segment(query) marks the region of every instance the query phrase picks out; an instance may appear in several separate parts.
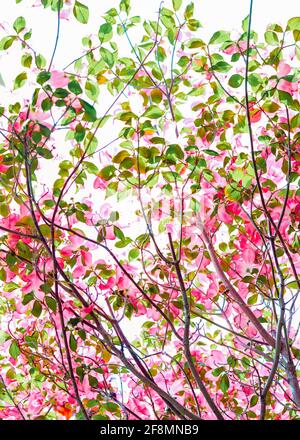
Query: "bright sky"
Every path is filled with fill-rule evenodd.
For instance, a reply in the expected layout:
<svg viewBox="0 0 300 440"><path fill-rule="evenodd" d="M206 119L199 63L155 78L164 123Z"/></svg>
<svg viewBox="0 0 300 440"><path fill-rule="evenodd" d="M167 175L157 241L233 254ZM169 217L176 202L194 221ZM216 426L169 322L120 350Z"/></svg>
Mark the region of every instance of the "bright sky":
<svg viewBox="0 0 300 440"><path fill-rule="evenodd" d="M15 0L1 0L1 13L0 22L12 23L17 15L23 15L33 30L32 42L38 52L48 55L52 52L56 29L56 15L48 9L36 8L31 8L32 0L24 0L16 6ZM249 0L194 0L197 13L197 17L203 25L201 32L202 38L209 38L213 32L219 29L237 30L242 19L248 14ZM81 37L87 34L97 32L102 13L119 4L119 0L81 0L90 8L90 20L88 26L79 24L73 19L69 22L65 20L62 22L61 39L55 62L56 68L65 66L71 60L78 55L78 51L81 46ZM284 24L288 18L300 15L300 5L298 0L254 0L253 25L256 31L262 32L269 23L276 22ZM131 0L133 15L139 15L143 17L156 16L161 0ZM171 4L171 0L165 0L164 4L167 8ZM2 72L3 66L1 62L0 67Z"/></svg>
<svg viewBox="0 0 300 440"><path fill-rule="evenodd" d="M34 0L23 0L17 5L14 0L1 0L1 7L0 24L9 32L16 17L23 15L26 19L27 27L33 29L33 34L30 42L37 52L42 54L49 60L52 53L56 34L57 20L56 14L49 9L44 9L40 7L31 7ZM70 20L62 20L60 40L54 62L54 66L58 71L82 53L82 37L91 34L97 34L99 25L104 20L100 17L110 8L118 6L120 0L81 0L89 7L90 13L89 25L83 25L77 22L72 16ZM207 41L215 31L220 29L229 30L239 30L242 19L248 15L249 5L249 0L195 0L196 17L203 23L198 35ZM284 25L289 18L300 15L300 5L298 0L254 0L253 25L256 31L262 34L268 24L276 22ZM21 70L20 64L16 62L16 57L7 56L3 51L0 55L0 73L5 81L6 87L0 87L0 100L5 100L5 95L9 99L7 88L11 85L12 81ZM132 15L139 15L143 18L156 18L161 0L131 0L132 8ZM140 36L135 28L128 33L133 42ZM129 46L125 36L121 44L128 55ZM164 7L170 7L172 0L164 0ZM0 28L0 37L5 36L5 32ZM182 0L187 4L190 0Z"/></svg>

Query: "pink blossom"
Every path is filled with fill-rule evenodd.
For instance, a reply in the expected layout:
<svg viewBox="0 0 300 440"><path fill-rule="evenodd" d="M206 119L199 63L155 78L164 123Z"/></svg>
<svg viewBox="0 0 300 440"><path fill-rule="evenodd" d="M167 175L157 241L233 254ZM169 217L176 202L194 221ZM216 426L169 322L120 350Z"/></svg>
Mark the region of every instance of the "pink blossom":
<svg viewBox="0 0 300 440"><path fill-rule="evenodd" d="M69 79L64 72L53 70L51 73L51 77L49 81L52 86L56 88L62 88L66 86L69 82Z"/></svg>
<svg viewBox="0 0 300 440"><path fill-rule="evenodd" d="M102 189L102 190L106 189L107 183L106 181L97 176L95 180L93 185L94 189Z"/></svg>
<svg viewBox="0 0 300 440"><path fill-rule="evenodd" d="M291 70L291 67L286 63L282 61L281 60L278 66L278 76L281 77L285 76L289 74Z"/></svg>
<svg viewBox="0 0 300 440"><path fill-rule="evenodd" d="M298 90L298 85L296 82L292 82L282 79L281 79L278 84L277 89L288 93L291 95L295 94Z"/></svg>
<svg viewBox="0 0 300 440"><path fill-rule="evenodd" d="M233 221L233 220L232 216L228 214L224 205L222 204L220 204L218 210L218 216L219 220L227 224L231 224Z"/></svg>

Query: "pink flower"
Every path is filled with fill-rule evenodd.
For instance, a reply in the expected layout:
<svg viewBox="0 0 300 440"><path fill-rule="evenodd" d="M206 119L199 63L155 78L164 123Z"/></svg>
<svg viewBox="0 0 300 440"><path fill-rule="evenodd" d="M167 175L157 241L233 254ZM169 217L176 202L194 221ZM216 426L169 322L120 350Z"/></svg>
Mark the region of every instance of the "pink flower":
<svg viewBox="0 0 300 440"><path fill-rule="evenodd" d="M92 255L91 253L84 250L81 250L81 254L83 262L84 265L87 266L91 266L92 264Z"/></svg>
<svg viewBox="0 0 300 440"><path fill-rule="evenodd" d="M226 48L223 52L227 54L227 55L231 55L240 51L240 50L245 51L247 47L247 42L245 41L241 41L240 40L239 45L235 44L233 44Z"/></svg>
<svg viewBox="0 0 300 440"><path fill-rule="evenodd" d="M250 121L253 123L259 122L261 118L262 113L261 110L258 109L254 109L250 111Z"/></svg>
<svg viewBox="0 0 300 440"><path fill-rule="evenodd" d="M281 159L277 161L275 157L272 153L271 155L269 155L266 161L267 167L267 171L264 175L265 178L270 180L274 182L275 183L279 183L284 181L285 179L285 175L282 171L281 169L283 161L283 159Z"/></svg>
<svg viewBox="0 0 300 440"><path fill-rule="evenodd" d="M65 257L70 257L73 253L73 247L69 245L64 247L61 250L61 255Z"/></svg>
<svg viewBox="0 0 300 440"><path fill-rule="evenodd" d="M218 209L218 217L221 222L223 222L227 224L231 224L233 221L233 220L232 216L228 214L224 205L220 205Z"/></svg>
<svg viewBox="0 0 300 440"><path fill-rule="evenodd" d="M102 189L102 190L106 189L107 183L107 182L102 179L101 178L97 176L95 180L93 185L94 189Z"/></svg>
<svg viewBox="0 0 300 440"><path fill-rule="evenodd" d="M256 255L254 250L250 248L246 248L242 253L242 256L243 262L247 264L248 265L252 265L255 261L255 259Z"/></svg>
<svg viewBox="0 0 300 440"><path fill-rule="evenodd" d="M40 292L40 287L43 283L43 282L38 276L36 272L35 271L28 275L23 275L22 279L26 282L25 286L22 288L22 292L25 293L29 293L33 291L37 297L37 298L42 300L44 298L44 294L41 290Z"/></svg>
<svg viewBox="0 0 300 440"><path fill-rule="evenodd" d="M287 64L282 61L281 61L278 66L278 76L281 77L288 75L291 70L291 67Z"/></svg>
<svg viewBox="0 0 300 440"><path fill-rule="evenodd" d="M69 82L69 80L67 76L66 76L64 72L60 72L55 70L51 72L50 84L54 87L58 88L62 88L66 86Z"/></svg>
<svg viewBox="0 0 300 440"><path fill-rule="evenodd" d="M115 238L114 229L113 231L113 226L108 226L110 227L106 227L106 233L105 238L108 240L114 240Z"/></svg>
<svg viewBox="0 0 300 440"><path fill-rule="evenodd" d="M81 310L80 315L83 319L84 318L92 312L94 308L94 304L91 305L87 307L85 307Z"/></svg>
<svg viewBox="0 0 300 440"><path fill-rule="evenodd" d="M68 19L70 15L70 9L66 10L64 10L60 12L60 18L65 20L69 20Z"/></svg>
<svg viewBox="0 0 300 440"><path fill-rule="evenodd" d="M85 274L86 270L84 266L83 265L79 265L74 269L73 273L73 277L75 278L79 278L83 276Z"/></svg>
<svg viewBox="0 0 300 440"><path fill-rule="evenodd" d="M105 282L103 282L99 283L99 288L102 290L108 290L113 287L114 287L116 283L115 282L114 278L112 277L110 277L105 284Z"/></svg>
<svg viewBox="0 0 300 440"><path fill-rule="evenodd" d="M111 210L111 205L107 203L106 203L102 205L100 209L100 213L101 217L107 219L109 217Z"/></svg>
<svg viewBox="0 0 300 440"><path fill-rule="evenodd" d="M50 115L51 114L47 113L40 111L42 112L30 112L29 117L32 121L41 122L42 124L45 120L49 119Z"/></svg>
<svg viewBox="0 0 300 440"><path fill-rule="evenodd" d="M226 364L226 359L221 351L217 350L212 350L211 355L212 353L213 360L215 364Z"/></svg>
<svg viewBox="0 0 300 440"><path fill-rule="evenodd" d="M296 82L292 82L282 79L281 79L278 84L277 89L288 93L291 95L296 92L298 91L298 85Z"/></svg>

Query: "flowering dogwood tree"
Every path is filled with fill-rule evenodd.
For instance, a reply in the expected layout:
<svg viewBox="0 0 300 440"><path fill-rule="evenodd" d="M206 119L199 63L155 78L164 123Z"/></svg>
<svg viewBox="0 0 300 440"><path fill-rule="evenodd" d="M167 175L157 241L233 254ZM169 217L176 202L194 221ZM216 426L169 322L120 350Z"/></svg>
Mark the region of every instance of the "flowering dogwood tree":
<svg viewBox="0 0 300 440"><path fill-rule="evenodd" d="M123 0L104 14L98 33L85 37L77 58L63 69L54 64L63 20L76 20L86 26L90 13L87 0L38 0L28 5L40 7L40 15L50 8L57 17L57 34L52 57L48 60L31 45L31 27L21 15L1 35L2 60L21 50L19 73L14 80L9 103L1 106L0 181L0 276L1 282L0 419L120 419L196 420L299 419L300 391L298 378L300 357L299 320L300 257L299 252L300 193L299 184L300 148L300 17L291 18L285 25L270 24L261 40L251 25L252 5L237 34L218 29L207 43L201 37L201 24L194 12L194 4L178 0L161 5L154 20L142 20L131 10L129 0ZM125 40L127 53L120 53Z"/></svg>

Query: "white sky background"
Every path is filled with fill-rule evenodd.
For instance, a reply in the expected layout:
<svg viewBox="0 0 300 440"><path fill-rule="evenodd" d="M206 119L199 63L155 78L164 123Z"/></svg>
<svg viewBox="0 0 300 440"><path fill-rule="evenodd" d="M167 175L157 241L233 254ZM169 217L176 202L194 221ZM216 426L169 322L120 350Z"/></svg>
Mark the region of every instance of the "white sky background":
<svg viewBox="0 0 300 440"><path fill-rule="evenodd" d="M11 24L17 16L22 15L27 19L28 26L33 28L33 35L31 41L36 50L49 58L52 51L56 32L56 14L49 9L37 8L31 8L32 0L24 0L16 6L15 0L0 0L1 9L0 18L0 23L6 23ZM97 32L101 21L101 15L110 8L118 6L120 0L81 0L90 8L90 18L88 26L78 23L73 16L70 21L62 20L61 25L61 34L60 43L57 51L54 66L58 69L63 67L81 52L81 38L88 34ZM206 40L218 29L229 30L239 29L241 21L248 13L249 7L249 0L195 0L196 18L200 20L203 27L200 31L200 36ZM276 22L284 25L288 18L300 15L300 5L299 0L254 0L253 27L257 32L262 33L268 24ZM131 0L132 8L132 15L139 15L143 18L156 18L160 0ZM3 69L9 74L11 66L6 63L0 62L1 73ZM171 0L166 0L163 6L167 7L171 5ZM190 1L186 0L186 4Z"/></svg>
<svg viewBox="0 0 300 440"><path fill-rule="evenodd" d="M48 63L52 53L57 29L57 14L50 10L39 7L31 8L33 0L25 0L16 5L15 0L0 0L0 25L4 25L6 30L12 29L13 22L19 16L25 16L28 29L33 28L32 38L29 42L36 52L44 55ZM99 25L104 22L101 17L108 9L119 6L119 0L80 0L89 7L90 17L88 25L82 25L71 15L69 20L61 20L60 38L53 66L56 70L60 70L83 53L82 37L98 33ZM194 0L196 12L195 16L203 26L197 33L203 40L208 41L212 34L219 29L241 31L241 21L249 14L249 0ZM300 0L254 0L253 21L253 29L262 36L268 24L275 23L285 25L288 19L295 16L300 16ZM12 101L11 93L14 78L24 69L20 64L20 51L13 52L10 48L9 55L5 52L0 52L0 71L6 86L0 86L0 106L5 106ZM147 18L156 19L161 0L131 0L131 15L139 15L143 19ZM54 160L51 165L47 160L47 166L41 177L45 184L57 179ZM113 98L109 95L102 98L101 93L105 89L101 88L98 107L100 116L109 105ZM105 143L117 136L118 128L113 135L109 126L101 132L101 143ZM29 84L18 91L20 102L25 98L31 99L33 89ZM123 36L120 50L128 56L130 52L129 42ZM139 34L137 30L141 24L129 31L133 44L139 41ZM164 6L168 8L171 4L171 0L165 0ZM0 38L7 35L4 30L0 28ZM125 202L130 225L130 218L127 199ZM145 231L145 225L140 225L141 233ZM190 0L183 0L183 4L188 4ZM93 193L92 184L94 179L91 177L91 189ZM87 188L85 188L84 196L88 195ZM134 225L136 233L137 225Z"/></svg>

